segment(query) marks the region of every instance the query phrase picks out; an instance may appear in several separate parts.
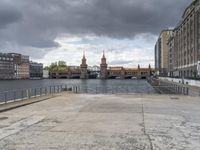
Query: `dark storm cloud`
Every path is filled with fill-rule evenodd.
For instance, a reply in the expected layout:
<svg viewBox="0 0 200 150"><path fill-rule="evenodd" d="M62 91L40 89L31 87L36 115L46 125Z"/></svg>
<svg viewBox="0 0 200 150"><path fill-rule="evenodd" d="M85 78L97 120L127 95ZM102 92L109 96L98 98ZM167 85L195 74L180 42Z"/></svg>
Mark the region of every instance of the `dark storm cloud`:
<svg viewBox="0 0 200 150"><path fill-rule="evenodd" d="M3 1L1 2L0 3L0 29L5 27L10 24L18 21L22 17L20 11L11 4Z"/></svg>
<svg viewBox="0 0 200 150"><path fill-rule="evenodd" d="M138 34L145 33L158 34L161 29L175 26L179 20L185 8L191 1L185 0L0 0L0 44L1 46L8 42L12 44L13 43L20 46L29 46L39 48L47 48L60 46L53 40L63 34L72 34L76 35L93 34L101 36L107 36L113 38L131 38Z"/></svg>

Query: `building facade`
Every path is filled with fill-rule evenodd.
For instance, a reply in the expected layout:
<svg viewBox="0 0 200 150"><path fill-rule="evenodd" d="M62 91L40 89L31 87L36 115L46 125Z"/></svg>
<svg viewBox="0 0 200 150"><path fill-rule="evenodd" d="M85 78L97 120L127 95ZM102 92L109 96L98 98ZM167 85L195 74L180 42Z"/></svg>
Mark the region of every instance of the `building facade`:
<svg viewBox="0 0 200 150"><path fill-rule="evenodd" d="M158 39L155 46L155 67L156 75L160 75L159 74L161 71L161 40L159 37Z"/></svg>
<svg viewBox="0 0 200 150"><path fill-rule="evenodd" d="M49 77L49 70L44 69L43 72L43 79L48 79Z"/></svg>
<svg viewBox="0 0 200 150"><path fill-rule="evenodd" d="M13 56L10 54L0 53L0 79L14 79L14 63Z"/></svg>
<svg viewBox="0 0 200 150"><path fill-rule="evenodd" d="M23 54L13 53L8 53L11 54L13 56L14 62L14 78L17 79L29 79L30 77L30 71L29 60L29 56L21 55Z"/></svg>
<svg viewBox="0 0 200 150"><path fill-rule="evenodd" d="M29 58L30 57L15 53L0 53L0 79L28 79L29 77Z"/></svg>
<svg viewBox="0 0 200 150"><path fill-rule="evenodd" d="M82 62L80 66L80 71L81 73L80 78L83 79L87 79L88 77L87 63L86 62L85 54L83 54Z"/></svg>
<svg viewBox="0 0 200 150"><path fill-rule="evenodd" d="M39 79L43 78L43 64L42 63L30 62L30 78L33 79Z"/></svg>
<svg viewBox="0 0 200 150"><path fill-rule="evenodd" d="M200 62L200 0L194 0L186 9L182 17L181 21L174 30L174 55L178 62L173 64L174 70L175 71L177 72L179 77L187 77L192 78L197 77L198 73L197 72L197 65L199 60Z"/></svg>
<svg viewBox="0 0 200 150"><path fill-rule="evenodd" d="M163 30L160 35L156 43L155 48L155 66L157 74L163 76L167 76L168 74L169 61L168 63L169 60L168 57L169 56L168 45L168 41L171 36L172 36L173 32L172 30Z"/></svg>
<svg viewBox="0 0 200 150"><path fill-rule="evenodd" d="M168 55L168 64L169 62L168 67L168 76L177 76L177 73L175 71L174 65L177 61L176 59L176 55L174 55L175 53L175 46L174 48L175 44L174 34L169 38L168 43L168 52L169 50Z"/></svg>

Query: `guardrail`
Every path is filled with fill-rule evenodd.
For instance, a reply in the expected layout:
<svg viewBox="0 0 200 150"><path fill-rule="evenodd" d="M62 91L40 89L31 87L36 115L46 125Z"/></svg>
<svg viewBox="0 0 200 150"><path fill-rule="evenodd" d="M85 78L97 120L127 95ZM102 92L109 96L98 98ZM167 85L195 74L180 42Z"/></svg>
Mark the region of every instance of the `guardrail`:
<svg viewBox="0 0 200 150"><path fill-rule="evenodd" d="M4 104L6 103L18 101L23 100L27 100L33 98L35 98L48 95L57 93L61 93L63 91L72 91L72 86L62 85L52 85L54 86L49 86L37 88L21 89L17 90L13 90L0 92L0 104Z"/></svg>
<svg viewBox="0 0 200 150"><path fill-rule="evenodd" d="M189 85L185 84L178 83L167 81L162 80L154 78L148 78L147 80L149 84L151 84L156 90L164 93L166 89L167 90L168 90L175 94L189 95L192 96L200 96L200 88L196 87L193 87ZM162 87L167 87L168 85L168 88L164 88Z"/></svg>

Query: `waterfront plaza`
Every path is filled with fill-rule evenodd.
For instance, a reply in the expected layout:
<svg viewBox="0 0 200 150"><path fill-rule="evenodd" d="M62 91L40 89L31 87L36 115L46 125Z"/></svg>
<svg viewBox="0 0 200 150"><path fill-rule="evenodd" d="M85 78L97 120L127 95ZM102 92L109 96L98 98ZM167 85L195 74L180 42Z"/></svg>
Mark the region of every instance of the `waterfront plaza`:
<svg viewBox="0 0 200 150"><path fill-rule="evenodd" d="M76 94L62 93L61 95L57 95L57 97L8 111L4 112L0 114L0 150L11 149L16 149L25 150L30 149L34 150L57 149L61 150L68 149L110 149L116 150L117 149L149 150L156 149L170 150L174 149L179 150L187 149L200 150L200 104L199 97L195 97L172 95L148 95L144 94L116 95L98 95Z"/></svg>

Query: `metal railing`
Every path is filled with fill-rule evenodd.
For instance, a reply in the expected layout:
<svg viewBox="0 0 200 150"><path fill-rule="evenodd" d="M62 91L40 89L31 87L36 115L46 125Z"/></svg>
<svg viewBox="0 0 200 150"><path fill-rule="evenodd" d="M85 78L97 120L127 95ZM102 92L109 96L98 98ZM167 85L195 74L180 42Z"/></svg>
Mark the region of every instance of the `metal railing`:
<svg viewBox="0 0 200 150"><path fill-rule="evenodd" d="M138 86L140 85L118 86L85 86L77 85L79 86L74 86L72 91L75 93L80 94L173 94L177 93L171 89L175 87L169 86L154 86L148 85L142 86L144 85Z"/></svg>
<svg viewBox="0 0 200 150"><path fill-rule="evenodd" d="M160 92L162 95L162 93L166 93L166 91L171 91L171 93L178 94L194 96L200 96L200 88L196 87L193 87L186 84L182 84L168 81L165 81L153 78L149 78L147 79L148 83L150 83L156 90L156 91Z"/></svg>
<svg viewBox="0 0 200 150"><path fill-rule="evenodd" d="M72 90L72 86L62 85L52 85L54 86L49 86L37 88L22 89L16 90L12 90L0 92L0 104L3 104L18 101L23 100L27 100L32 98L36 98L39 97L53 94L57 93L61 93L63 91L70 91Z"/></svg>

